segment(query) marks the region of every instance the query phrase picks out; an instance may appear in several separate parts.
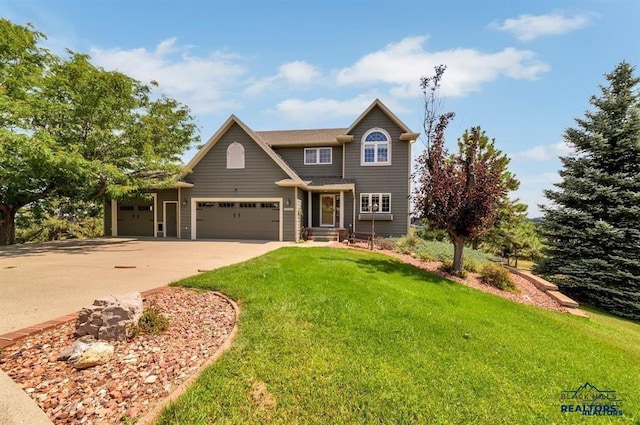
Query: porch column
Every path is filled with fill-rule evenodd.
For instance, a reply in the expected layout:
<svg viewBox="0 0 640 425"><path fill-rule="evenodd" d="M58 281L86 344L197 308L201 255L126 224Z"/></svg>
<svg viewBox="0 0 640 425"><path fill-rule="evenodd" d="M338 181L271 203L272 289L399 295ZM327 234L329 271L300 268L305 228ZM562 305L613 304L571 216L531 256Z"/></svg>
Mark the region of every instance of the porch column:
<svg viewBox="0 0 640 425"><path fill-rule="evenodd" d="M311 228L312 226L312 192L308 190L308 226L306 227Z"/></svg>
<svg viewBox="0 0 640 425"><path fill-rule="evenodd" d="M344 201L344 191L340 191L340 203L339 220L339 224L340 228L344 228L344 206L345 202Z"/></svg>

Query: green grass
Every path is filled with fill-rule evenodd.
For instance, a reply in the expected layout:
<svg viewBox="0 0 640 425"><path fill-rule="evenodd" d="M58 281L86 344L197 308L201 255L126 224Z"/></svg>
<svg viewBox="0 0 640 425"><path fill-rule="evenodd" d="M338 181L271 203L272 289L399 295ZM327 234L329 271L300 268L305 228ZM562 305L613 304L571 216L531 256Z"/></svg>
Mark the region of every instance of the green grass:
<svg viewBox="0 0 640 425"><path fill-rule="evenodd" d="M239 331L232 348L202 374L195 384L165 411L159 423L202 424L208 423L347 424L393 424L438 423L511 424L584 423L585 417L560 413L560 391L574 389L587 381L602 389L615 389L624 400L624 416L615 418L586 418L594 423L638 423L640 419L640 325L597 314L590 320L521 305L443 279L379 254L350 250L294 247L281 249L248 262L221 269L181 281L178 285L219 290L238 301L242 309ZM257 388L265 389L274 405L255 395Z"/></svg>

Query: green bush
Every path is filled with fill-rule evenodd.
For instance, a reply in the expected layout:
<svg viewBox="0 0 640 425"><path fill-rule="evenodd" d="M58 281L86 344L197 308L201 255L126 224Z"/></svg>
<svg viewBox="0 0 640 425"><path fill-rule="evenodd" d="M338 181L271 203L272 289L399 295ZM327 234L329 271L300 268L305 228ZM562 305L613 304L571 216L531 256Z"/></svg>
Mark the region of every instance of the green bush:
<svg viewBox="0 0 640 425"><path fill-rule="evenodd" d="M475 259L471 258L469 259L464 260L463 265L464 270L471 273L478 273L480 270L480 264Z"/></svg>
<svg viewBox="0 0 640 425"><path fill-rule="evenodd" d="M401 237L397 241L397 251L404 254L408 254L416 252L416 249L422 240L417 236L415 229L410 229L406 236Z"/></svg>
<svg viewBox="0 0 640 425"><path fill-rule="evenodd" d="M511 278L510 274L506 268L494 263L486 263L482 268L480 272L481 280L486 283L499 289L511 292L518 292L517 287Z"/></svg>
<svg viewBox="0 0 640 425"><path fill-rule="evenodd" d="M168 317L163 316L162 311L155 303L151 303L141 316L137 324L131 326L129 330L129 337L133 338L141 334L146 334L155 335L163 333L168 329L170 320Z"/></svg>
<svg viewBox="0 0 640 425"><path fill-rule="evenodd" d="M421 251L416 254L416 258L421 259L419 260L430 262L435 260L431 253L428 251Z"/></svg>
<svg viewBox="0 0 640 425"><path fill-rule="evenodd" d="M397 245L394 241L388 238L378 237L376 237L375 242L375 244L378 249L385 250L395 250Z"/></svg>
<svg viewBox="0 0 640 425"><path fill-rule="evenodd" d="M448 260L445 260L440 267L440 270L448 274L459 277L464 279L468 276L468 272L464 269L460 272L455 272L453 266L453 262Z"/></svg>

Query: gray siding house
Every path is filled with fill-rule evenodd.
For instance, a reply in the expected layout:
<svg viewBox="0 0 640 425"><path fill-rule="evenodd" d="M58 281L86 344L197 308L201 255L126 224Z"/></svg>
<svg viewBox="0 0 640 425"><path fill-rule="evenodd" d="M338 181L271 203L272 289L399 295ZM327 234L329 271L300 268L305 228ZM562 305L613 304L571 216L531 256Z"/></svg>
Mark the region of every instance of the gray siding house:
<svg viewBox="0 0 640 425"><path fill-rule="evenodd" d="M112 236L144 236L189 239L236 239L298 241L303 236L331 232L337 235L352 232L370 232L373 218L377 236L398 236L407 233L410 223L410 195L411 145L418 137L377 98L348 128L277 131L253 131L233 114L185 166L185 171L174 188L151 191L148 197L130 201L108 201L105 210L105 234Z"/></svg>

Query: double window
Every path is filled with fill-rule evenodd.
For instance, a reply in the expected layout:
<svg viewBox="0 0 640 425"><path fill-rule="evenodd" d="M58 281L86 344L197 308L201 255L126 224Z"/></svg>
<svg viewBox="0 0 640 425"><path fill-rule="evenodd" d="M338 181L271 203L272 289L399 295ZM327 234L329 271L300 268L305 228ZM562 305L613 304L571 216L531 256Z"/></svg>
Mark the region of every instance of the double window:
<svg viewBox="0 0 640 425"><path fill-rule="evenodd" d="M328 164L332 163L332 147L321 147L319 148L306 148L304 151L304 165Z"/></svg>
<svg viewBox="0 0 640 425"><path fill-rule="evenodd" d="M391 193L362 193L360 196L360 213L368 213L372 212L381 213L391 213L391 208L390 203Z"/></svg>
<svg viewBox="0 0 640 425"><path fill-rule="evenodd" d="M391 140L389 135L385 130L378 128L373 128L365 133L362 140L362 156L361 165L388 165L392 162L390 160Z"/></svg>

